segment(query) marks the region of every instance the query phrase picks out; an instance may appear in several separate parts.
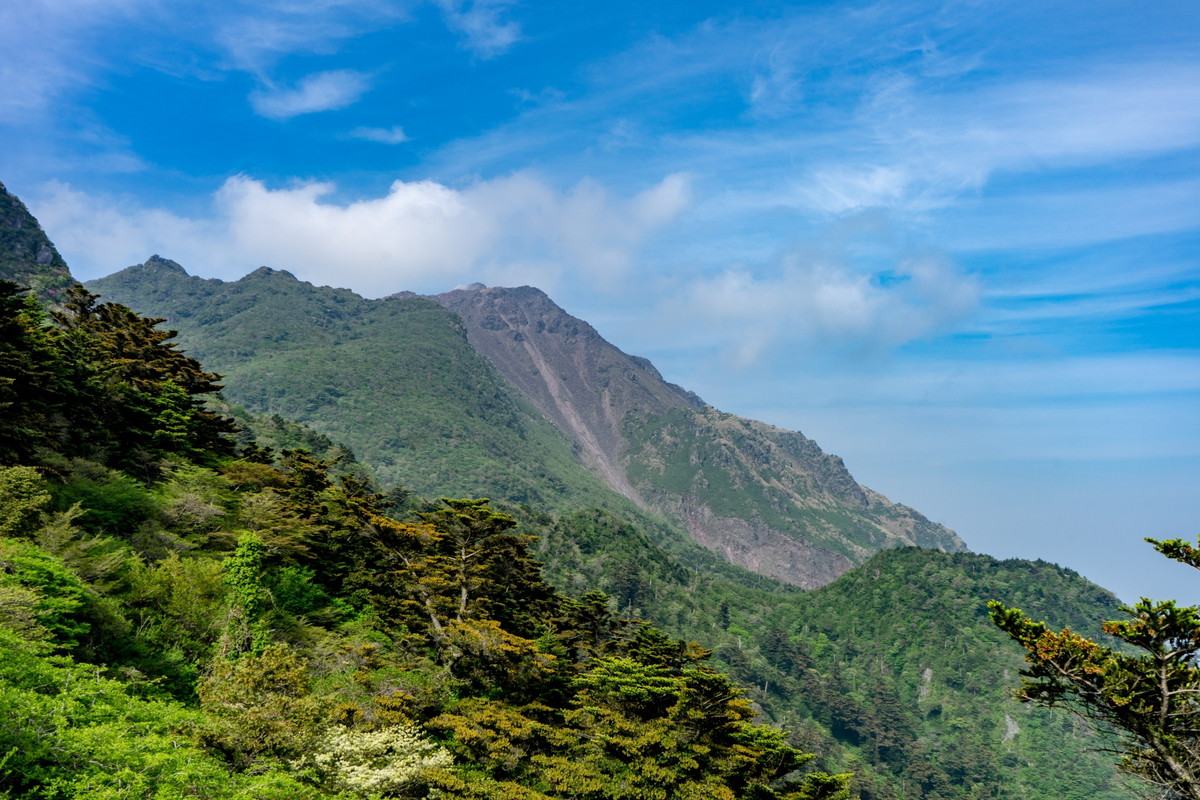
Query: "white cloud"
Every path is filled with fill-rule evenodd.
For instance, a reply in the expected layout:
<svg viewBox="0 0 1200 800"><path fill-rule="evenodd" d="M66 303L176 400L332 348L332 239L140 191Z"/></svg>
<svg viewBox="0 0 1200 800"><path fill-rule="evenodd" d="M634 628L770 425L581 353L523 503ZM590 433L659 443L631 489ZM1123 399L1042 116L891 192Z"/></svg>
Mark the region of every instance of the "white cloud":
<svg viewBox="0 0 1200 800"><path fill-rule="evenodd" d="M258 89L250 94L250 101L256 112L265 117L281 120L304 114L344 108L356 102L370 87L370 78L366 74L350 70L335 70L308 75L293 88Z"/></svg>
<svg viewBox="0 0 1200 800"><path fill-rule="evenodd" d="M980 291L975 279L958 271L941 257L929 256L899 257L890 270L868 272L847 258L818 254L789 254L774 275L754 274L741 268L692 281L686 289L664 303L663 317L686 331L693 341L720 348L736 368L749 368L771 351L784 349L793 353L819 349L829 352L848 351L871 353L888 351L906 343L944 331L968 318L976 309Z"/></svg>
<svg viewBox="0 0 1200 800"><path fill-rule="evenodd" d="M521 29L517 23L502 19L503 11L511 4L509 0L436 0L443 11L448 26L465 37L467 47L478 57L486 59L503 53L521 38Z"/></svg>
<svg viewBox="0 0 1200 800"><path fill-rule="evenodd" d="M202 243L211 242L211 249L204 253L206 263L223 260L221 232L218 226L209 222L184 218L162 210L142 208L136 199L125 197L98 197L76 190L61 182L55 181L46 185L41 193L25 198L30 208L66 260L74 275L81 280L96 278L125 266L143 261L151 254L160 253L166 256L176 253L191 255L204 252Z"/></svg>
<svg viewBox="0 0 1200 800"><path fill-rule="evenodd" d="M811 167L799 193L806 206L832 214L879 206L917 213L945 206L984 187L996 173L1044 173L1183 151L1200 146L1200 65L1141 63L1108 68L1102 71L975 89L969 93L928 91L906 76L882 80L861 109L852 134L853 150Z"/></svg>
<svg viewBox="0 0 1200 800"><path fill-rule="evenodd" d="M207 277L237 278L259 264L288 269L301 278L318 284L335 283L374 297L402 290L437 291L473 280L507 284L530 282L552 289L557 280L579 281L591 288L610 289L622 284L643 241L674 220L690 199L688 177L674 174L633 197L618 197L592 180L562 192L533 176L521 173L456 189L432 181L394 182L385 196L341 204L327 201L335 187L327 183L306 183L276 190L248 177L230 178L215 195L215 216L196 220L114 199L92 197L57 183L30 203L80 278L98 277L158 252Z"/></svg>
<svg viewBox="0 0 1200 800"><path fill-rule="evenodd" d="M394 126L390 128L366 127L359 127L348 133L349 137L384 144L394 145L410 141L409 137L401 126Z"/></svg>
<svg viewBox="0 0 1200 800"><path fill-rule="evenodd" d="M367 31L379 29L406 19L409 4L390 0L255 0L233 9L223 7L214 15L215 29L209 34L233 68L262 76L283 57L299 53L329 54L335 52L341 43Z"/></svg>

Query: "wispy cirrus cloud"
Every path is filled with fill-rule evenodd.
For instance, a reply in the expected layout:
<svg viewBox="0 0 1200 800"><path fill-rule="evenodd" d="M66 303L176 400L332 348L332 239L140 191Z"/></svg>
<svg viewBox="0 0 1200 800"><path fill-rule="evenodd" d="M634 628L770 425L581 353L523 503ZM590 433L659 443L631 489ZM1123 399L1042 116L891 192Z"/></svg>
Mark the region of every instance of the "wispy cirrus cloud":
<svg viewBox="0 0 1200 800"><path fill-rule="evenodd" d="M512 4L511 0L436 0L444 15L447 25L464 37L466 47L479 58L488 59L502 54L521 38L521 28L516 22L504 19L505 12Z"/></svg>
<svg viewBox="0 0 1200 800"><path fill-rule="evenodd" d="M407 20L412 3L383 0L257 0L222 8L221 13L213 15L210 31L206 35L212 39L230 68L261 76L267 73L284 57L299 54L329 55L336 52L343 42L370 31L388 27Z"/></svg>
<svg viewBox="0 0 1200 800"><path fill-rule="evenodd" d="M371 87L371 78L367 74L351 70L335 70L308 75L291 87L259 89L251 93L250 100L255 111L262 116L278 120L285 120L300 115L344 108L356 103Z"/></svg>
<svg viewBox="0 0 1200 800"><path fill-rule="evenodd" d="M410 141L411 137L407 135L402 126L393 126L389 128L373 127L359 127L354 129L347 134L349 138L357 139L391 145L401 144Z"/></svg>
<svg viewBox="0 0 1200 800"><path fill-rule="evenodd" d="M5 55L0 61L0 122L25 123L44 126L43 113L54 105L64 93L92 86L96 81L97 59L94 54L96 40L109 34L113 29L142 20L155 6L154 0L115 0L111 3L100 0L29 0L25 2L0 4L0 51Z"/></svg>
<svg viewBox="0 0 1200 800"><path fill-rule="evenodd" d="M1064 170L1183 151L1200 146L1200 65L1140 62L1034 81L1021 81L981 89L940 91L900 77L887 81L862 103L852 127L854 149L811 163L803 190L810 208L835 214L879 206L920 213L948 205L964 195L978 191L999 173L1044 175Z"/></svg>

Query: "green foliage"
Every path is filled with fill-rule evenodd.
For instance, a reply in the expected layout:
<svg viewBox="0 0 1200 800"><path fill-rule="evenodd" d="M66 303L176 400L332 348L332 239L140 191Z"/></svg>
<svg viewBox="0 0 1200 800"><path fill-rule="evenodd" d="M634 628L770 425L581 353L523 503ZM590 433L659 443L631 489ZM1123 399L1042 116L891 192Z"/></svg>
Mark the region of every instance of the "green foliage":
<svg viewBox="0 0 1200 800"><path fill-rule="evenodd" d="M37 624L48 633L54 643L64 649L76 648L91 629L86 611L93 603L86 586L57 559L32 543L8 539L0 541L0 585L23 587L35 599L32 612Z"/></svg>
<svg viewBox="0 0 1200 800"><path fill-rule="evenodd" d="M1132 606L1120 608L1130 618L1103 623L1104 633L1124 644L1118 647L1100 643L1066 629L1056 634L1043 623L1031 621L1022 611L993 600L989 605L993 622L1025 648L1028 665L1017 699L1047 707L1063 706L1099 724L1103 730L1116 734L1121 769L1144 780L1162 797L1200 798L1200 670L1195 662L1200 649L1200 608L1177 606L1174 601L1156 602L1143 598ZM1200 568L1200 550L1181 540L1156 541L1148 539L1165 556Z"/></svg>
<svg viewBox="0 0 1200 800"><path fill-rule="evenodd" d="M97 297L76 286L52 316L56 326L49 326L36 300L21 298L18 285L0 280L0 405L6 411L0 423L0 463L44 464L51 452L71 457L85 457L136 471L140 477L156 478L159 460L169 455L182 455L201 460L231 452L231 422L206 409L200 396L219 390L218 376L203 371L197 361L179 352L170 340L176 333L157 329L160 319L142 318L121 305L97 302Z"/></svg>
<svg viewBox="0 0 1200 800"><path fill-rule="evenodd" d="M35 469L28 467L14 466L16 467L0 467L0 538L29 535L42 509L48 505L51 499L47 483Z"/></svg>
<svg viewBox="0 0 1200 800"><path fill-rule="evenodd" d="M65 657L48 655L43 646L24 642L0 627L0 706L5 709L0 721L0 792L3 796L63 800L150 798L173 800L184 798L315 798L316 792L283 775L242 776L231 773L223 764L200 748L187 733L201 722L198 714L172 703L133 697L124 683L102 676L94 667L76 663Z"/></svg>
<svg viewBox="0 0 1200 800"><path fill-rule="evenodd" d="M305 754L319 734L325 715L318 700L311 695L311 679L306 666L290 648L281 644L273 644L257 655L249 655L236 661L216 661L210 674L200 682L198 689L202 709L207 712L211 720L203 733L203 739L238 769L254 768L261 771L268 760L297 758Z"/></svg>
<svg viewBox="0 0 1200 800"><path fill-rule="evenodd" d="M140 529L158 513L159 506L154 494L144 485L123 472L90 462L76 461L69 481L55 488L55 505L60 511L78 505L83 512L77 523L91 533L112 536L132 541L136 539Z"/></svg>

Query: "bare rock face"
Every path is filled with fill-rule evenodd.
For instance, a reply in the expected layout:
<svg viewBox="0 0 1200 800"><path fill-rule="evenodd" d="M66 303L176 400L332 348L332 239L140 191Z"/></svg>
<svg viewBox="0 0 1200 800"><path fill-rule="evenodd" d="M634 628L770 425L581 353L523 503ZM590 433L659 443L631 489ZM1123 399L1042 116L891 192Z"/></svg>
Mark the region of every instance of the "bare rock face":
<svg viewBox="0 0 1200 800"><path fill-rule="evenodd" d="M961 552L967 548L953 532L855 482L839 457L827 454L803 435L714 410L694 394L664 380L648 360L626 354L603 339L591 325L566 313L537 288L491 288L475 283L431 298L462 317L469 340L521 394L576 443L583 462L617 492L678 520L697 542L730 561L764 575L808 588L824 585L881 549L911 545Z"/></svg>
<svg viewBox="0 0 1200 800"><path fill-rule="evenodd" d="M585 463L615 490L640 503L640 498L625 476L620 457L626 447L621 429L627 415L660 414L672 408L701 408L704 404L697 396L666 382L648 360L629 356L603 339L591 325L566 313L538 289L532 287L506 288L474 284L431 298L463 318L471 345L490 360L512 385L540 411L577 443Z"/></svg>

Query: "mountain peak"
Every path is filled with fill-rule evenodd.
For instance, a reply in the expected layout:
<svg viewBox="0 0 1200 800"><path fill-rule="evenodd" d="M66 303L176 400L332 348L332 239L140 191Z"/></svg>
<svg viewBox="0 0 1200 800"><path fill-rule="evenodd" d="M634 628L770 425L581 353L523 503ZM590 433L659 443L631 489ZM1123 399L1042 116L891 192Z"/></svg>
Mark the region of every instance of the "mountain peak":
<svg viewBox="0 0 1200 800"><path fill-rule="evenodd" d="M641 502L620 464L624 440L620 429L627 417L662 413L675 408L702 408L705 403L693 394L665 381L648 360L631 357L603 339L590 324L567 313L540 289L530 286L454 290L430 298L457 314L465 321L469 340L534 406L578 444L589 466L613 488L633 500Z"/></svg>
<svg viewBox="0 0 1200 800"><path fill-rule="evenodd" d="M261 266L248 274L244 279L261 278L279 276L280 278L298 281L294 274L287 270L277 269L265 266Z"/></svg>
<svg viewBox="0 0 1200 800"><path fill-rule="evenodd" d="M172 272L179 275L188 276L186 270L176 261L162 257L155 253L140 266L144 269Z"/></svg>
<svg viewBox="0 0 1200 800"><path fill-rule="evenodd" d="M521 394L577 444L587 466L613 489L634 501L680 519L694 540L730 561L760 573L806 587L826 584L879 549L913 544L953 551L965 549L956 534L856 483L839 457L827 454L801 434L716 411L694 394L666 381L649 361L623 352L605 340L590 324L567 313L539 288L524 286L453 290L430 298L462 317L469 340Z"/></svg>

